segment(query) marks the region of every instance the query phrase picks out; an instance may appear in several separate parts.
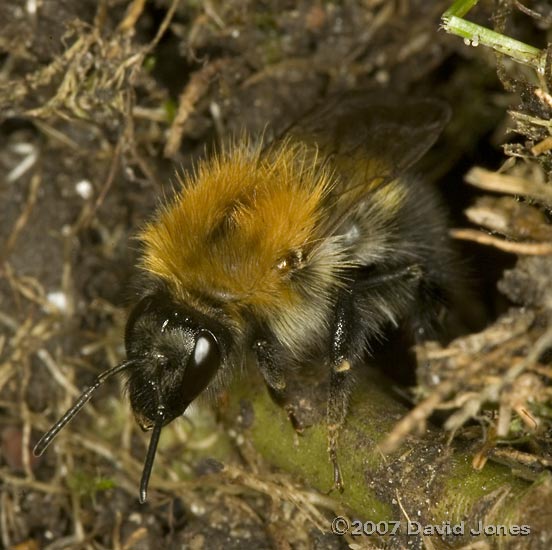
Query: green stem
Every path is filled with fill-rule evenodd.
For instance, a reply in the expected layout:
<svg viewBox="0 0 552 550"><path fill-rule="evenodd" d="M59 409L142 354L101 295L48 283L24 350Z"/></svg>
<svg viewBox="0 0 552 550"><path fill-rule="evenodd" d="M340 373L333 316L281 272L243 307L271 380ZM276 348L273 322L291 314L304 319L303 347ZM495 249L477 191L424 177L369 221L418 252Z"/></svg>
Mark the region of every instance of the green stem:
<svg viewBox="0 0 552 550"><path fill-rule="evenodd" d="M496 51L506 55L519 62L531 66L543 74L545 62L545 52L524 43L462 18L469 10L477 4L477 0L458 0L442 15L442 26L448 32L463 38L473 46L482 45L490 47Z"/></svg>
<svg viewBox="0 0 552 550"><path fill-rule="evenodd" d="M453 4L443 15L443 20L448 19L452 17L462 17L472 9L478 2L478 0L456 0Z"/></svg>
<svg viewBox="0 0 552 550"><path fill-rule="evenodd" d="M515 476L509 468L489 461L480 471L473 468L472 459L477 448L467 444L445 444L445 434L431 427L419 435L410 436L396 453L385 455L377 448L406 409L393 398L379 377L365 377L357 386L345 428L340 436L339 457L345 484L344 493L331 493L337 504L336 512L346 510L355 518L365 521L404 521L406 517L423 525L466 522L466 535L455 537L454 543L473 543L476 539L469 535L469 527L477 527L479 520L485 525L531 525L530 537L505 537L499 546L506 549L526 548L525 544L532 543L531 549L548 549L548 522L552 522L552 476L545 476L536 483L531 484ZM327 456L324 404L309 396L311 383L302 385L302 391L307 392L307 397L297 396L298 402L306 403L308 412L317 411L312 424L298 437L285 412L271 401L266 391L252 381L250 376L251 383L233 387L227 419L244 417L243 410L249 410L249 421L244 434L268 462L325 493L332 487L332 469ZM402 547L413 544L415 537L403 534ZM478 540L488 542L492 537L481 536Z"/></svg>

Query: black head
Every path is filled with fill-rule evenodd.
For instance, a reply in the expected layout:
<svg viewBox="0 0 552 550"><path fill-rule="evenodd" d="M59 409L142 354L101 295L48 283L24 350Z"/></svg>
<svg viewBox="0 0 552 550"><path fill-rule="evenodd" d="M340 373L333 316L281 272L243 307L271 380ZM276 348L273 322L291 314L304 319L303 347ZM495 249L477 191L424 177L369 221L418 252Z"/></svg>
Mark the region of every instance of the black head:
<svg viewBox="0 0 552 550"><path fill-rule="evenodd" d="M147 486L161 428L183 413L190 403L204 391L217 372L223 361L223 327L213 320L192 309L175 303L167 293L158 292L141 299L132 312L126 325L125 342L128 359L135 362L135 367L127 370L129 396L132 408L139 424L145 430L154 428L144 468L140 491L140 500L145 502Z"/></svg>
<svg viewBox="0 0 552 550"><path fill-rule="evenodd" d="M135 363L135 367L126 370L130 402L139 424L145 430L153 427L157 420L159 406L165 407L165 425L182 414L191 402L205 389L220 367L223 359L221 327L217 323L196 311L175 303L168 294L159 292L145 297L133 309L126 326L125 341L127 358Z"/></svg>
<svg viewBox="0 0 552 550"><path fill-rule="evenodd" d="M114 374L124 371L127 376L127 383L131 406L139 424L144 430L153 429L140 486L140 502L146 501L148 483L161 430L164 426L183 413L192 401L205 390L218 371L224 360L225 350L225 329L221 324L195 310L176 303L166 291L158 291L144 297L133 309L127 323L125 337L127 361L99 375L95 383L84 392L77 401L39 441L34 450L36 455L40 455L64 426L80 411L103 381Z"/></svg>

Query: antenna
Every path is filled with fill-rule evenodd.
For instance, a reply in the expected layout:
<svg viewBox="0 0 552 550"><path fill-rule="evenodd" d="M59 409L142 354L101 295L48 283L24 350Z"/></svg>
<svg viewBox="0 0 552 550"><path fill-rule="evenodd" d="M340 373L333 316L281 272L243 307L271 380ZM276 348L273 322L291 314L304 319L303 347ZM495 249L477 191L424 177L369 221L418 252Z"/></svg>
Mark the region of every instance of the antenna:
<svg viewBox="0 0 552 550"><path fill-rule="evenodd" d="M165 409L164 405L159 405L157 409L155 421L144 465L140 486L139 500L140 504L144 504L147 499L147 490L150 477L161 432L165 419Z"/></svg>
<svg viewBox="0 0 552 550"><path fill-rule="evenodd" d="M68 409L64 415L52 426L49 431L44 434L35 446L32 453L36 456L42 455L43 453L62 429L75 417L91 398L94 392L109 378L135 364L136 360L128 360L117 365L105 371L98 375L93 385L84 390L72 407Z"/></svg>

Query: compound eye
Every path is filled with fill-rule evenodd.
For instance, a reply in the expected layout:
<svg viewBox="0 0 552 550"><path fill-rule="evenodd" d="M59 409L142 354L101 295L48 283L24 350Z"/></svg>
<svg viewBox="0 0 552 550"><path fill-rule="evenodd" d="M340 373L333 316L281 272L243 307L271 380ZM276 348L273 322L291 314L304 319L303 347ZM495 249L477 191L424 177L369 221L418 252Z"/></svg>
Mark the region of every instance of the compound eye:
<svg viewBox="0 0 552 550"><path fill-rule="evenodd" d="M188 361L185 379L186 388L183 388L188 399L192 400L204 390L215 374L220 366L222 361L219 345L213 334L208 331L201 331L197 337L193 351Z"/></svg>

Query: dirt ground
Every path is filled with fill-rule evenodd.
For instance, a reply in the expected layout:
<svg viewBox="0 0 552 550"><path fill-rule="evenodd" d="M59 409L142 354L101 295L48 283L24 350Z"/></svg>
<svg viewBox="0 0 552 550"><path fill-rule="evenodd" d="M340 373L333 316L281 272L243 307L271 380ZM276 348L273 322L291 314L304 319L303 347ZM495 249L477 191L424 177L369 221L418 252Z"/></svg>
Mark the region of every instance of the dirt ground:
<svg viewBox="0 0 552 550"><path fill-rule="evenodd" d="M454 116L436 146L415 169L439 188L454 227L482 227L496 212L521 220L514 243L550 242L550 190L533 200L515 202L510 196L486 195L463 180L474 165L495 171L507 160L501 145L506 142L523 168L505 165L503 173L540 182L550 181L552 144L533 165L528 151L547 137L552 106L526 97L539 84L526 68L503 62L501 82L492 50L466 46L463 40L439 30L440 17L451 2L436 0L292 1L64 0L0 0L0 546L16 550L200 548L348 548L350 541L319 529L336 511L308 485L281 474L278 483L290 489L274 495L268 485L248 483L221 470L221 463L262 480L273 471L264 458L248 456L232 423L206 403L195 408L187 421L174 422L164 430L148 504L138 504L138 483L148 439L136 426L120 381L110 380L41 458L34 457L29 449L98 373L124 359L123 335L125 320L134 297L133 282L139 250L134 236L175 184L174 170L187 170L219 142L240 131L280 133L323 98L345 90L374 89L399 95L440 97L450 104ZM472 413L451 427L457 430L471 418L504 434L505 406L517 421L518 451L534 456L543 471L550 467L552 401L548 330L550 257L542 253L518 261L519 249L507 250L470 239L456 241L473 289L465 307L470 313L464 334L489 327L514 304L535 313L503 362L535 352L537 365L523 371L526 393L504 401L501 394L481 397ZM532 2L533 11L545 14L540 20L515 7L506 12L508 33L544 49L552 26L546 2ZM417 373L422 398L435 389L435 371ZM426 348L434 369L454 369L436 348ZM494 5L482 1L473 18L489 26ZM459 343L465 361L482 357L494 347L486 340L474 356ZM507 114L515 109L536 122L520 134L520 119ZM488 376L501 377L502 356L495 355ZM482 387L466 383L465 392L477 396ZM512 235L511 230L490 229L485 235ZM497 439L485 439L484 461ZM477 207L471 226L463 211ZM303 495L300 505L292 496L295 489ZM507 133L517 122L518 134ZM530 430L534 417L540 428Z"/></svg>

